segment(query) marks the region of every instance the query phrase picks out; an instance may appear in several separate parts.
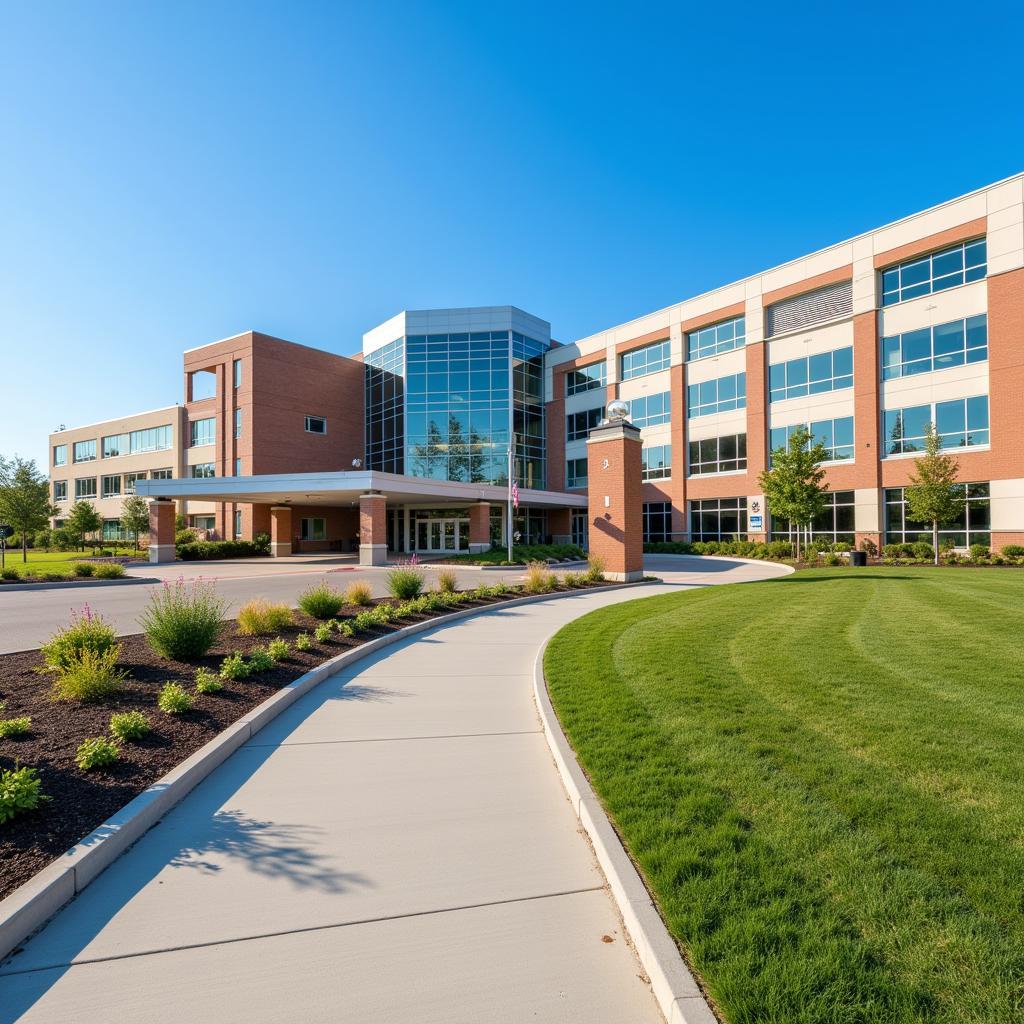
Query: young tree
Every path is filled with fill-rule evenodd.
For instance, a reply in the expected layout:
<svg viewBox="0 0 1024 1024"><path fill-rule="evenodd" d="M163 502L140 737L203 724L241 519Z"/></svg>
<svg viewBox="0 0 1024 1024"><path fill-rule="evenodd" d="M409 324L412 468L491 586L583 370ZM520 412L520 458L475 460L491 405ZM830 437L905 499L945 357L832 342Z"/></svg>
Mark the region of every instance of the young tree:
<svg viewBox="0 0 1024 1024"><path fill-rule="evenodd" d="M942 453L941 440L933 424L928 423L924 455L914 462L916 472L910 476L910 485L905 490L908 518L922 522L931 522L935 565L939 563L938 529L940 525L957 518L962 509L962 501L955 488L958 472L956 461L951 455Z"/></svg>
<svg viewBox="0 0 1024 1024"><path fill-rule="evenodd" d="M138 551L139 533L149 531L149 511L148 504L144 498L134 495L126 498L123 503L120 524L121 528L133 536L135 552Z"/></svg>
<svg viewBox="0 0 1024 1024"><path fill-rule="evenodd" d="M796 527L796 557L800 557L800 530L809 526L825 509L827 485L822 484L825 473L819 465L828 459L828 451L820 441L811 445L812 435L804 426L790 434L788 446L781 446L771 453L771 467L760 474L758 480L771 514L787 520Z"/></svg>
<svg viewBox="0 0 1024 1024"><path fill-rule="evenodd" d="M57 513L50 501L48 479L38 471L35 460L24 460L16 456L9 461L0 457L0 521L13 527L20 533L23 556L23 561L27 562L27 535L47 526L49 517Z"/></svg>
<svg viewBox="0 0 1024 1024"><path fill-rule="evenodd" d="M81 499L74 504L65 523L66 529L76 537L84 551L86 536L102 529L102 520L99 514L91 503Z"/></svg>

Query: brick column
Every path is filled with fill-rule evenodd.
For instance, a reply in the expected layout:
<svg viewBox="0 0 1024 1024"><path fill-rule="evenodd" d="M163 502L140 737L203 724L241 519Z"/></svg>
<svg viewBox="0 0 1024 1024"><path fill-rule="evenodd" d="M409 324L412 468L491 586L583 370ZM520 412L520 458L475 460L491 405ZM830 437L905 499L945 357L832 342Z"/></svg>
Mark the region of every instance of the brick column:
<svg viewBox="0 0 1024 1024"><path fill-rule="evenodd" d="M641 442L639 429L626 422L617 421L601 425L592 430L587 442L588 461L589 533L590 553L604 560L606 576L614 580L631 581L642 579L643 574L642 525L642 493Z"/></svg>
<svg viewBox="0 0 1024 1024"><path fill-rule="evenodd" d="M547 515L548 523L548 531L552 537L552 542L556 544L566 544L571 543L572 535L571 508L549 510Z"/></svg>
<svg viewBox="0 0 1024 1024"><path fill-rule="evenodd" d="M360 565L382 565L386 563L387 552L386 537L386 496L378 493L367 493L360 496L360 543L359 547Z"/></svg>
<svg viewBox="0 0 1024 1024"><path fill-rule="evenodd" d="M176 510L175 501L157 498L149 503L149 562L154 563L172 562L176 559L175 542L175 518Z"/></svg>
<svg viewBox="0 0 1024 1024"><path fill-rule="evenodd" d="M280 557L290 555L292 551L292 508L288 506L270 506L270 532L271 538L270 553L271 557Z"/></svg>
<svg viewBox="0 0 1024 1024"><path fill-rule="evenodd" d="M490 535L490 502L481 501L469 507L469 551L474 554L489 550L491 546Z"/></svg>

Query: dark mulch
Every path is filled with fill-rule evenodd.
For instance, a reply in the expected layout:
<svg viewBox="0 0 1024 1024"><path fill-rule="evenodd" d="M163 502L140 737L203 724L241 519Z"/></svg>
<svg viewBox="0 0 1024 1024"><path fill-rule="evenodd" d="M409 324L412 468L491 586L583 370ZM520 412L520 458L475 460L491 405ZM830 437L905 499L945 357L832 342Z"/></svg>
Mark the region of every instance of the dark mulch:
<svg viewBox="0 0 1024 1024"><path fill-rule="evenodd" d="M0 740L0 770L28 765L38 769L43 792L52 799L35 811L20 815L0 827L0 900L9 894L183 760L276 691L329 658L414 621L437 616L422 615L350 640L336 635L305 653L294 650L294 639L301 631L311 634L317 622L296 611L294 624L278 634L293 644L288 660L267 671L240 681L224 681L224 689L216 694L196 694L193 683L198 666L216 671L226 654L265 645L271 637L239 636L234 620L227 623L222 637L208 655L191 664L169 661L154 654L143 635L123 636L120 664L130 675L120 696L96 705L53 701L50 676L38 672L44 663L38 651L0 655L0 701L6 702L2 718L32 716L31 732L23 738ZM109 769L82 772L73 759L82 740L108 734L111 714L138 709L147 715L153 730L143 741L121 744L121 760ZM197 699L194 711L178 716L165 715L157 707L157 691L166 681L182 682ZM346 605L337 618L352 617L363 609ZM460 607L471 607L502 603L502 599L484 599Z"/></svg>

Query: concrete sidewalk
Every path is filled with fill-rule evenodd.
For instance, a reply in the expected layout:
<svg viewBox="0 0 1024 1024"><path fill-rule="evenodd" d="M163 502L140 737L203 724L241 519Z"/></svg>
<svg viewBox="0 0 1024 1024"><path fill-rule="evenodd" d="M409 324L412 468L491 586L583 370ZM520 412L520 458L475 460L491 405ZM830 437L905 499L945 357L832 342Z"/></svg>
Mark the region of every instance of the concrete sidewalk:
<svg viewBox="0 0 1024 1024"><path fill-rule="evenodd" d="M655 1022L661 1019L555 771L531 698L531 667L542 640L572 619L601 606L687 586L765 578L784 572L778 565L705 564L669 576L670 584L603 594L586 593L519 608L494 610L399 644L324 683L252 739L0 969L0 1021L138 1020L148 1022L473 1022Z"/></svg>

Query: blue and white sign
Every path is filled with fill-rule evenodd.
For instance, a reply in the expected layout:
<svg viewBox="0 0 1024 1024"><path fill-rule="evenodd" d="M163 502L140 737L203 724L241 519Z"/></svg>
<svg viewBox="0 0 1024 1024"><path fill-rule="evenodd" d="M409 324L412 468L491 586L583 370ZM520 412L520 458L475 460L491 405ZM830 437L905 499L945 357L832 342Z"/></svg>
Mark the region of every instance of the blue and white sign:
<svg viewBox="0 0 1024 1024"><path fill-rule="evenodd" d="M749 530L759 530L763 529L763 519L762 515L755 515L751 514L749 518Z"/></svg>

